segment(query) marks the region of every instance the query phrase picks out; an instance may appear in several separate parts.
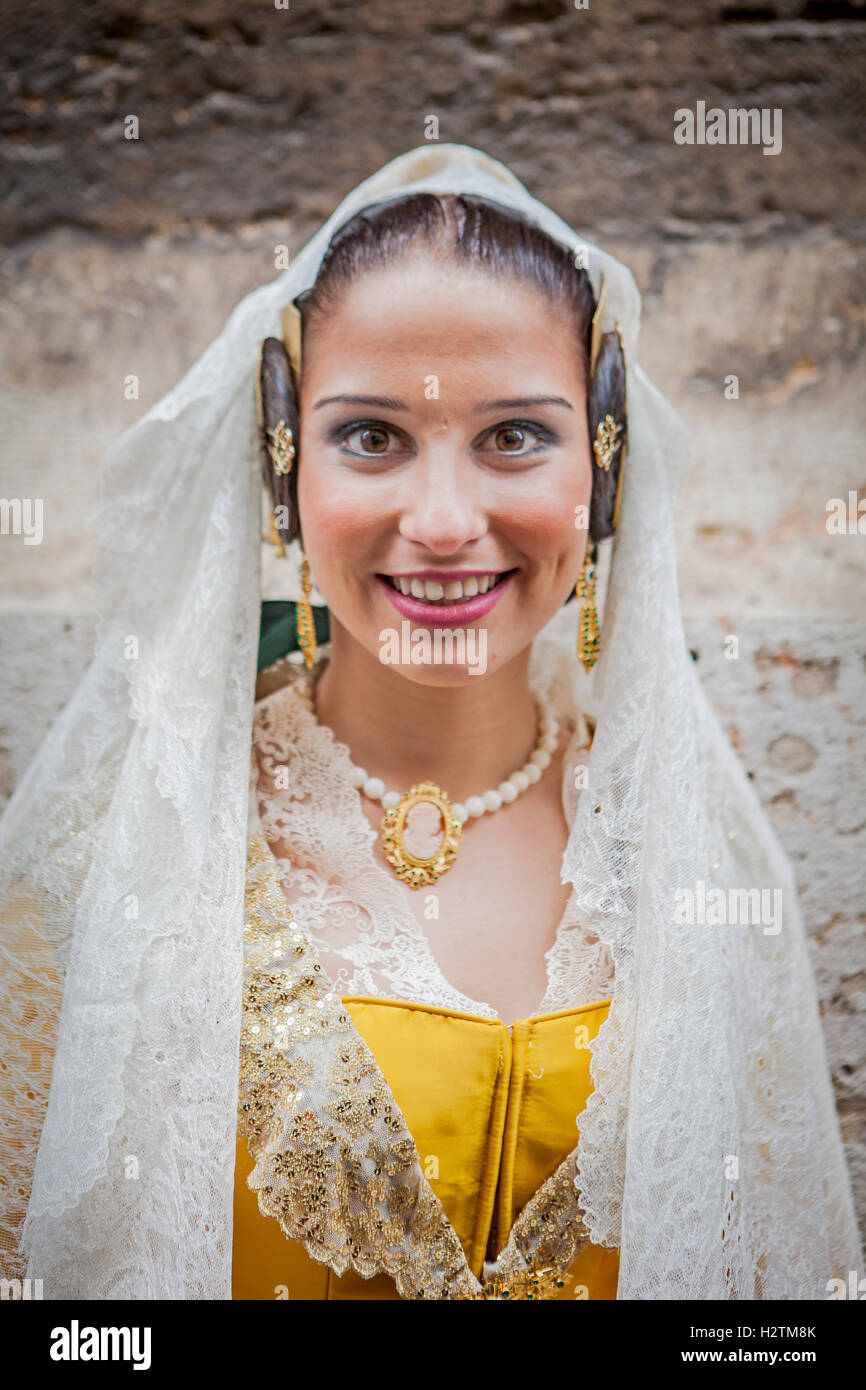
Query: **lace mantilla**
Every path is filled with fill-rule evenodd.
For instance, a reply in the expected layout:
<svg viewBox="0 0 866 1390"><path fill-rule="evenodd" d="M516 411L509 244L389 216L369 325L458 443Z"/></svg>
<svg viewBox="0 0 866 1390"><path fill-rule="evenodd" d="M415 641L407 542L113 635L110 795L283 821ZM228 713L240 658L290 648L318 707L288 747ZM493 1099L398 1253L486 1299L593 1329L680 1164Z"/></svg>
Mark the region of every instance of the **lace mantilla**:
<svg viewBox="0 0 866 1390"><path fill-rule="evenodd" d="M359 792L352 782L350 752L327 727L319 724L296 695L295 682L301 668L284 661L286 683L257 703L254 724L254 751L259 773L259 807L262 829L274 853L282 887L295 917L342 995L371 995L461 1010L494 1019L501 1017L489 1003L471 998L449 983L435 960L427 937L407 901L407 891L374 858L375 833L362 809ZM546 959L548 983L536 1014L600 1002L613 994L613 965L608 948L580 924L573 890ZM589 737L585 722L563 703L562 716L576 724L563 760L562 797L566 822L571 827L580 793L574 786L576 766L588 757Z"/></svg>
<svg viewBox="0 0 866 1390"><path fill-rule="evenodd" d="M562 1276L589 1240L575 1188L576 1154L565 1160L523 1209L497 1262L486 1265L482 1283L471 1273L461 1242L423 1172L416 1145L384 1075L286 904L269 845L259 830L253 829L248 844L244 939L244 993L240 1051L239 1128L256 1163L248 1179L263 1214L277 1220L287 1237L301 1241L311 1257L342 1274L350 1267L365 1277L390 1274L401 1297L417 1299L536 1299L562 1287Z"/></svg>

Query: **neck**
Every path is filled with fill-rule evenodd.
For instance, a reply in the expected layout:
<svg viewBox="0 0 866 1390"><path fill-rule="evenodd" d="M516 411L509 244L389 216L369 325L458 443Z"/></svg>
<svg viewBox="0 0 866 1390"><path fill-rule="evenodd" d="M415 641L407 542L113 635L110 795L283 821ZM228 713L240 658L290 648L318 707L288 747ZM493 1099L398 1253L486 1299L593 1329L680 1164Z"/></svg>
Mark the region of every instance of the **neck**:
<svg viewBox="0 0 866 1390"><path fill-rule="evenodd" d="M332 654L316 688L316 715L350 751L354 763L385 782L387 789L403 792L420 780L434 780L456 803L495 787L526 761L538 737L536 715L529 682L529 648L505 666L456 686L426 685L406 677L398 668L384 664L362 647L332 618Z"/></svg>

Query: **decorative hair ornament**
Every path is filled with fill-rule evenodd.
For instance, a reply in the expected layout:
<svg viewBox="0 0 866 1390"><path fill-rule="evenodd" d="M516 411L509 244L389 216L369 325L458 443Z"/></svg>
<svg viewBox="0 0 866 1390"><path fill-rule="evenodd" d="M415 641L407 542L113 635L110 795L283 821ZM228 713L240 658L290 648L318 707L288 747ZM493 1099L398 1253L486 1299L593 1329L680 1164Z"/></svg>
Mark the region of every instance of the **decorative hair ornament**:
<svg viewBox="0 0 866 1390"><path fill-rule="evenodd" d="M284 419L280 419L274 428L266 432L267 445L275 473L281 476L286 476L290 473L296 454L292 431Z"/></svg>
<svg viewBox="0 0 866 1390"><path fill-rule="evenodd" d="M282 310L283 339L295 378L296 385L300 382L301 364L301 313L293 302L288 302Z"/></svg>
<svg viewBox="0 0 866 1390"><path fill-rule="evenodd" d="M594 478L591 522L584 559L574 592L581 605L578 623L577 656L586 673L590 672L598 660L600 649L600 630L595 591L601 570L601 603L603 608L610 557L610 546L618 525L625 457L625 358L619 322L608 334L602 331L607 282L602 274L591 324L590 348L591 416L596 422L592 449L599 474ZM601 487L601 474L610 475Z"/></svg>
<svg viewBox="0 0 866 1390"><path fill-rule="evenodd" d="M622 425L616 422L611 414L606 414L603 420L599 422L593 447L597 465L608 472L616 452L619 448L621 441L619 437L622 433Z"/></svg>
<svg viewBox="0 0 866 1390"><path fill-rule="evenodd" d="M597 465L608 472L616 453L622 443L623 426L608 411L598 423L593 448ZM595 377L598 359L604 337L603 330L603 316L606 291L605 279L602 275L594 314L591 321L590 376ZM619 340L620 350L624 359L620 326L617 321L614 332ZM621 466L619 484L621 484L624 454L620 461Z"/></svg>
<svg viewBox="0 0 866 1390"><path fill-rule="evenodd" d="M269 534L263 535L262 539L271 543L281 558L286 554L284 540L292 538L292 529L283 521L280 528L277 524L278 511L286 518L290 515L291 493L285 479L291 474L296 458L294 431L298 426L291 383L291 367L285 347L281 339L269 337L262 340L255 380L257 418L263 457L265 484L271 496L272 506Z"/></svg>
<svg viewBox="0 0 866 1390"><path fill-rule="evenodd" d="M602 340L602 318L606 289L605 278L602 273L600 281L599 291L596 303L596 308L591 323L590 372L591 377L595 376L595 371Z"/></svg>
<svg viewBox="0 0 866 1390"><path fill-rule="evenodd" d="M626 462L626 443L621 439L616 447L621 448L618 473L616 497L612 522L614 531L618 530ZM624 362L625 356L622 338L622 332L618 319L615 323L615 330Z"/></svg>

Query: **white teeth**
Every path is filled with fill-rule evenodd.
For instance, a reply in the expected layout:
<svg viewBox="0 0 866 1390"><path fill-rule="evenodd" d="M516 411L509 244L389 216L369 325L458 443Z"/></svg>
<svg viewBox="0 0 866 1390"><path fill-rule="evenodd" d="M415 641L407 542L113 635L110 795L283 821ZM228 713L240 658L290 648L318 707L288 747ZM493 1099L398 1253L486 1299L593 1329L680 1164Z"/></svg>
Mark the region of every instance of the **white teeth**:
<svg viewBox="0 0 866 1390"><path fill-rule="evenodd" d="M478 576L474 576L462 581L457 580L446 583L434 580L423 580L416 578L390 577L390 582L401 593L432 604L457 602L488 592L497 582L500 577L497 573Z"/></svg>

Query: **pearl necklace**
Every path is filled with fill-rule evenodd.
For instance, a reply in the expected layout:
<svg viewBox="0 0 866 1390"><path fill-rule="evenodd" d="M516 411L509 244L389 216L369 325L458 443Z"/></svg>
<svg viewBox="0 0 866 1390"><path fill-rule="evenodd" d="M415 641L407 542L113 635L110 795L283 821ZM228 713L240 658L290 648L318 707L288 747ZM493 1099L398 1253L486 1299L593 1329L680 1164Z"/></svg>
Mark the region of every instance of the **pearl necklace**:
<svg viewBox="0 0 866 1390"><path fill-rule="evenodd" d="M370 777L364 768L351 764L352 784L368 799L380 802L386 813L381 822L383 851L396 876L414 890L434 883L454 865L464 824L470 819L493 813L510 803L540 779L558 745L559 723L548 701L534 693L538 719L538 735L534 749L527 761L494 789L469 797L465 803L452 803L446 793L432 781L422 781L403 794L387 790L381 778ZM294 687L314 720L318 722L314 706L315 681L312 673L303 672ZM324 661L316 674L316 680L324 667Z"/></svg>

